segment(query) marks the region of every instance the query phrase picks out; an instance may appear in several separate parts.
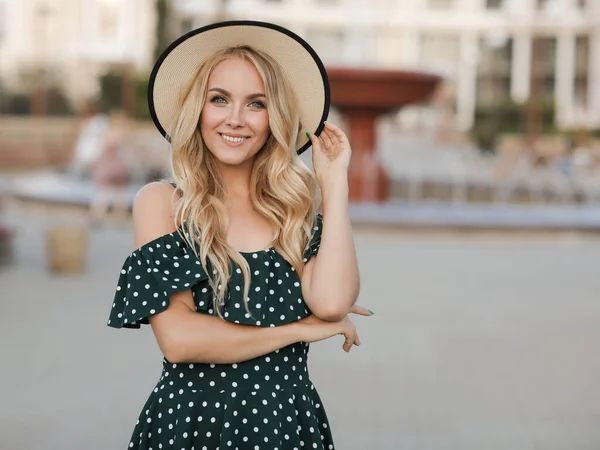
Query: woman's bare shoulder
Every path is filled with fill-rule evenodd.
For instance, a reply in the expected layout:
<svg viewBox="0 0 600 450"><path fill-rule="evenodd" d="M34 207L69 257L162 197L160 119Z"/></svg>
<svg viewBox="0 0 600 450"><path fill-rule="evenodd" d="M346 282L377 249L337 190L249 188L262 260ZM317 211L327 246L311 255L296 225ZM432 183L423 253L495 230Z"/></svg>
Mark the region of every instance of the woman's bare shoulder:
<svg viewBox="0 0 600 450"><path fill-rule="evenodd" d="M177 230L173 218L174 202L178 199L178 195L174 195L176 189L167 182L159 181L146 184L136 194L133 203L134 245L137 248L159 237Z"/></svg>

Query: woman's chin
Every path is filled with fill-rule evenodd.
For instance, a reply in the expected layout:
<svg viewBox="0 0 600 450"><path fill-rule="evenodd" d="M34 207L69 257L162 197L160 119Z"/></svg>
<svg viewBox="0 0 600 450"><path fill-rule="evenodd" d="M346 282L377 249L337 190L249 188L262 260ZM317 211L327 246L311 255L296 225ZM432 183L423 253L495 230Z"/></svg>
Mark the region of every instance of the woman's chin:
<svg viewBox="0 0 600 450"><path fill-rule="evenodd" d="M217 158L220 163L224 165L231 166L236 166L241 165L247 162L248 158L245 157L245 155L219 155Z"/></svg>

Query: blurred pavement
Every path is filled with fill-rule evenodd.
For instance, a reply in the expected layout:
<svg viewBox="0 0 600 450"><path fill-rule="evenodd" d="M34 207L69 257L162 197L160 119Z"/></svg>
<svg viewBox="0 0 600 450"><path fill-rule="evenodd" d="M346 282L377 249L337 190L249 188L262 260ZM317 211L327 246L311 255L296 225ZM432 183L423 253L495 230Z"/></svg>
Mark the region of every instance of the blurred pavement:
<svg viewBox="0 0 600 450"><path fill-rule="evenodd" d="M341 337L311 346L311 375L324 401L339 450L597 450L600 446L600 325L600 279L598 271L599 240L572 234L552 235L532 239L520 236L376 233L362 227L356 236L362 288L359 304L375 311L374 317L356 319L363 345L346 354L341 350ZM54 277L46 271L45 260L44 221L32 214L11 214L8 222L19 226L16 264L0 272L0 353L3 367L0 388L0 450L125 449L139 412L160 374L161 358L150 328L139 330L115 330L105 327L121 263L132 248L131 226L114 224L93 231L88 269L83 276Z"/></svg>

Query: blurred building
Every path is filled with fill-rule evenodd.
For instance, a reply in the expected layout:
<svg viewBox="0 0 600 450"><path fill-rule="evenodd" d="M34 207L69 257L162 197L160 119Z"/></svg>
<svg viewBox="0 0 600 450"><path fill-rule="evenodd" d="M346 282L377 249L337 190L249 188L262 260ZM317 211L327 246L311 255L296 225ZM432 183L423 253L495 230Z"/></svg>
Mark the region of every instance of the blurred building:
<svg viewBox="0 0 600 450"><path fill-rule="evenodd" d="M179 33L212 21L224 12L229 17L272 21L291 28L312 43L328 65L368 65L382 67L428 70L442 73L450 79L445 93L453 104L455 125L462 130L471 129L477 106L493 106L507 99L525 101L535 87L541 96L555 98L558 124L562 126L600 127L600 0L228 0L173 0L180 14Z"/></svg>
<svg viewBox="0 0 600 450"><path fill-rule="evenodd" d="M98 77L106 72L109 68L145 72L152 62L155 19L154 0L0 0L0 80L11 90L31 90L42 81L46 84L57 85L65 91L74 103L78 104L96 93Z"/></svg>
<svg viewBox="0 0 600 450"><path fill-rule="evenodd" d="M175 37L194 28L223 18L267 20L288 27L307 39L317 50L327 65L359 65L432 71L444 74L448 80L443 91L444 101L450 105L453 125L462 130L471 129L478 107L493 107L509 99L524 101L535 91L539 96L555 98L558 124L562 126L600 128L600 0L170 0L173 10L168 22L171 36ZM153 62L153 52L156 40L156 0L0 0L0 80L13 86L35 83L41 69L65 87L76 102L89 97L98 89L98 77L110 68L122 67L148 72Z"/></svg>

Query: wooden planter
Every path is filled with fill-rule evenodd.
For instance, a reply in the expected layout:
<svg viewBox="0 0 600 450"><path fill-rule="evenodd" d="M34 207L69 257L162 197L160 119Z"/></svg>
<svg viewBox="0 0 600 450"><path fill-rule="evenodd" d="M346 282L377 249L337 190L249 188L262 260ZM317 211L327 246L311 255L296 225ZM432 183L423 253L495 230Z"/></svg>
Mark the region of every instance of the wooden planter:
<svg viewBox="0 0 600 450"><path fill-rule="evenodd" d="M84 272L86 267L89 241L89 229L85 226L74 227L74 226L67 227L54 227L47 230L47 252L49 269L53 272L59 274L76 274Z"/></svg>
<svg viewBox="0 0 600 450"><path fill-rule="evenodd" d="M6 266L12 263L14 254L13 253L13 232L5 228L0 227L0 267Z"/></svg>

